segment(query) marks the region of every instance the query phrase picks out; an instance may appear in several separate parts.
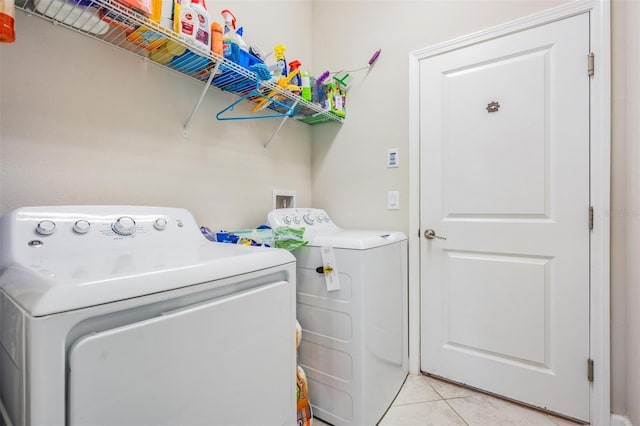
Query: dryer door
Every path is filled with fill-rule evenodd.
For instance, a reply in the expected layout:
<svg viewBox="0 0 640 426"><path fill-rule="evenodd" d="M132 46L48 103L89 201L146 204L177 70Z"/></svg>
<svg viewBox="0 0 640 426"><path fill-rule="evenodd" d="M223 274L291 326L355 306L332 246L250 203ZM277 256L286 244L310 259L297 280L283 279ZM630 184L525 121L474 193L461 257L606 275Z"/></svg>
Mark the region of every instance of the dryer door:
<svg viewBox="0 0 640 426"><path fill-rule="evenodd" d="M169 312L154 318L82 337L70 348L68 384L68 424L73 425L99 424L103 425L274 424L295 424L295 353L294 310L291 283L275 282L265 286Z"/></svg>

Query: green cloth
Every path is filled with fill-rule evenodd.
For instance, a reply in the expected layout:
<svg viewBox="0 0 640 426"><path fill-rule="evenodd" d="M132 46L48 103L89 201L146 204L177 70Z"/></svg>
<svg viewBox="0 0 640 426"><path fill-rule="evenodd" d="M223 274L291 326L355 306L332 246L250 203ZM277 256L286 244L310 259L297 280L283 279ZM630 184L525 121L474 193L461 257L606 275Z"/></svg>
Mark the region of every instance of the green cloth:
<svg viewBox="0 0 640 426"><path fill-rule="evenodd" d="M275 248L282 248L291 251L303 246L309 242L304 240L303 235L304 237L305 228L278 227L274 231Z"/></svg>

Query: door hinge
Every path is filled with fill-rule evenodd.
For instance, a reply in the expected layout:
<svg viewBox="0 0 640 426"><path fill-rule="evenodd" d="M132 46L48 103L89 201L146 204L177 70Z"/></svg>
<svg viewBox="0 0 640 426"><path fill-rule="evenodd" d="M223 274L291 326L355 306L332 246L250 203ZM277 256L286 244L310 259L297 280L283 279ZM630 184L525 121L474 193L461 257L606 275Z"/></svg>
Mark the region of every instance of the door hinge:
<svg viewBox="0 0 640 426"><path fill-rule="evenodd" d="M591 51L588 55L588 76L593 76L594 74L595 66L595 62L594 53L592 52Z"/></svg>
<svg viewBox="0 0 640 426"><path fill-rule="evenodd" d="M593 230L594 226L594 211L593 206L591 206L589 207L588 218L588 222L589 230Z"/></svg>
<svg viewBox="0 0 640 426"><path fill-rule="evenodd" d="M594 363L593 359L588 359L588 368L587 375L589 383L594 381Z"/></svg>

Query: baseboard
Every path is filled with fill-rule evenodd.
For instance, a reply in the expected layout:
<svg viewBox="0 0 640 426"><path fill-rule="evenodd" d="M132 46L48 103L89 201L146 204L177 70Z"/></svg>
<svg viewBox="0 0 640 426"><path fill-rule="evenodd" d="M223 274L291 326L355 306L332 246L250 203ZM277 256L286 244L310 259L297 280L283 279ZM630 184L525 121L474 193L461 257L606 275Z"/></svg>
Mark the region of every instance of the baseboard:
<svg viewBox="0 0 640 426"><path fill-rule="evenodd" d="M611 426L633 426L629 419L625 416L621 415L613 414L611 416Z"/></svg>

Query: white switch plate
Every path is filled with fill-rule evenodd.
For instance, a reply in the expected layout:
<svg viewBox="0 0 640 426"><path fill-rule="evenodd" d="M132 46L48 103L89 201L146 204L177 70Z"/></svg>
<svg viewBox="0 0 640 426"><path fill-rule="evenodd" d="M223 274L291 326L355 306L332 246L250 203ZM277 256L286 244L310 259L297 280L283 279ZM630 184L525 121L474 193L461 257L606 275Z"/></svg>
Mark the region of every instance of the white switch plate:
<svg viewBox="0 0 640 426"><path fill-rule="evenodd" d="M399 191L395 190L393 191L388 191L388 207L386 207L390 210L396 210L400 209L399 202Z"/></svg>
<svg viewBox="0 0 640 426"><path fill-rule="evenodd" d="M388 149L387 156L387 167L390 168L395 168L399 167L398 150L398 148L390 148L392 149Z"/></svg>

